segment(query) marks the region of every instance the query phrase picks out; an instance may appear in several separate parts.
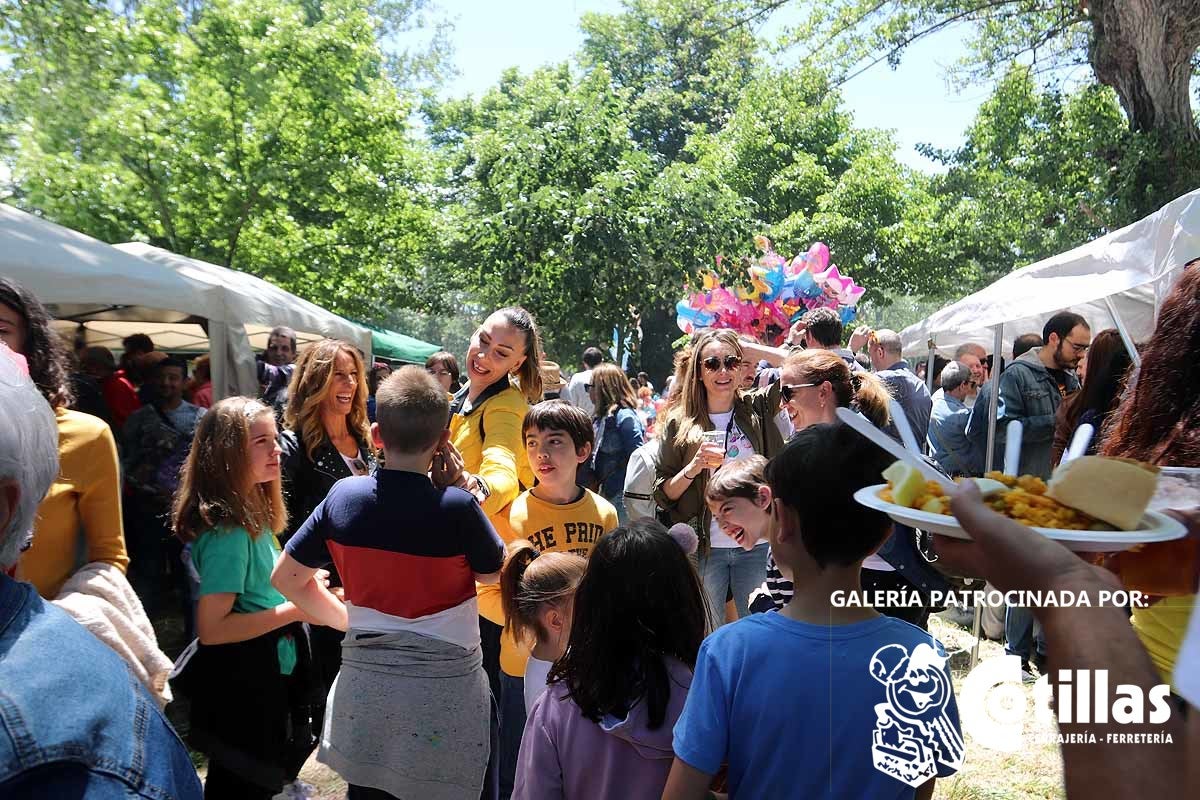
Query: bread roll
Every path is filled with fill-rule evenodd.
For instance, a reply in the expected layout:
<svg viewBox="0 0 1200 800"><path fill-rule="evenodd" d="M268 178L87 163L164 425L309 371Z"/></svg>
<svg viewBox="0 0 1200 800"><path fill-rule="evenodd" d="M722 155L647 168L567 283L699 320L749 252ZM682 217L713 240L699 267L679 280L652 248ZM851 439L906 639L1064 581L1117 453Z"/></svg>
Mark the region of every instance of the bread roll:
<svg viewBox="0 0 1200 800"><path fill-rule="evenodd" d="M1047 493L1051 498L1125 531L1136 530L1157 488L1158 468L1134 460L1093 456L1083 456L1058 467L1048 485Z"/></svg>

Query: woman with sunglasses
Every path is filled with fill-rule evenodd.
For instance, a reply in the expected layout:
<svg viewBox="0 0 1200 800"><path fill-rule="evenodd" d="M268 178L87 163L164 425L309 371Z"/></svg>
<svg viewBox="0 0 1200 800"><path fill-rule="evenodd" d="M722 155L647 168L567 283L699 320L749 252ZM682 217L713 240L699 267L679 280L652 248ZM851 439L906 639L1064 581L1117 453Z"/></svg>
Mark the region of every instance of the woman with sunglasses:
<svg viewBox="0 0 1200 800"><path fill-rule="evenodd" d="M288 388L288 402L284 415L284 429L280 437L282 478L288 517L284 534L279 537L283 545L325 498L334 483L343 478L368 474L374 467L375 459L370 437L367 407L368 390L364 362L358 350L348 342L326 339L311 345L297 360ZM316 681L320 682L320 707L314 710L314 730L321 731L325 698L340 667L342 633L332 628L313 626L311 630L313 667ZM330 585L338 588L342 581L331 566Z"/></svg>
<svg viewBox="0 0 1200 800"><path fill-rule="evenodd" d="M779 382L753 392L742 391L744 352L737 335L730 330L706 330L695 336L675 375L676 401L665 414L661 429L655 496L660 507L668 511L672 521L691 524L699 535L698 564L709 604L710 624L713 629L722 623L722 610L731 592L739 617L746 616L749 593L761 584L766 573L767 545L765 541L747 551L718 527L703 500L709 476L724 465L757 454L771 459L783 446L783 437L773 420L780 407Z"/></svg>

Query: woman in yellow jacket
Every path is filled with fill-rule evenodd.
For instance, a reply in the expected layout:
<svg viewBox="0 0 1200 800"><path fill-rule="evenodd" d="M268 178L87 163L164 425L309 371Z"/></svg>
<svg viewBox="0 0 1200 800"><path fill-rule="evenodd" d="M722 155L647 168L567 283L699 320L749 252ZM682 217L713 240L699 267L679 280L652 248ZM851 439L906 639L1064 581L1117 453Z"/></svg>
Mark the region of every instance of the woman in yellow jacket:
<svg viewBox="0 0 1200 800"><path fill-rule="evenodd" d="M534 318L524 308L507 307L492 313L473 334L463 368L467 383L456 392L451 402L451 446L444 455L445 462L461 456L462 473L456 484L475 494L484 512L500 532L510 531L507 521L509 506L522 490L533 485L533 475L526 456L521 426L530 404L542 400L541 363L543 359L540 335ZM502 627L480 616L480 628L483 660L495 699L500 702L500 639ZM497 753L493 752L487 775L488 782L499 779ZM449 464L442 464L449 474L455 471ZM435 459L435 481L440 467Z"/></svg>
<svg viewBox="0 0 1200 800"><path fill-rule="evenodd" d="M115 440L104 420L68 408L71 401L67 356L42 304L29 292L9 280L0 277L0 341L27 359L30 375L55 412L59 435L59 475L40 506L31 548L21 555L17 575L33 584L44 598L53 599L67 580L84 564L95 562L109 563L124 572L128 564L122 522L119 468Z"/></svg>
<svg viewBox="0 0 1200 800"><path fill-rule="evenodd" d="M466 383L454 396L451 405L451 442L463 461L463 476L458 483L477 496L486 515L495 522L520 492L522 485L531 486L534 479L523 452L522 422L530 404L542 400L542 382L539 366L542 359L541 338L533 317L524 309L512 307L499 310L490 315L472 336L465 363Z"/></svg>

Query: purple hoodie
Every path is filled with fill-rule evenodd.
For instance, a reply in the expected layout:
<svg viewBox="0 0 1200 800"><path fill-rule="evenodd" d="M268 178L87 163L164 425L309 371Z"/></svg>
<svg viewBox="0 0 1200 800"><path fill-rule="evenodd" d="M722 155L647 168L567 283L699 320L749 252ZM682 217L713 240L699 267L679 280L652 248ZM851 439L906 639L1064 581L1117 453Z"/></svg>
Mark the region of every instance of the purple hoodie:
<svg viewBox="0 0 1200 800"><path fill-rule="evenodd" d="M647 709L640 700L623 720L607 716L599 725L585 718L576 704L567 697L567 689L563 683L552 684L534 704L523 732L512 800L546 800L562 798L568 800L660 800L674 757L672 729L683 709L692 678L692 671L680 662L668 658L668 672L672 681L671 694L663 724L656 730L648 730Z"/></svg>

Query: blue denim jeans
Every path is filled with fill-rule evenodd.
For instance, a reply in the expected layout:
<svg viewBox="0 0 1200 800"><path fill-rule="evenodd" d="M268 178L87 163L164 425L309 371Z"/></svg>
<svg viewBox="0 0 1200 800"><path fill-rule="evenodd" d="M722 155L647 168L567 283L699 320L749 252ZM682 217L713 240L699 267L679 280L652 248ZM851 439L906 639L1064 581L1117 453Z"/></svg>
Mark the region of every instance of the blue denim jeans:
<svg viewBox="0 0 1200 800"><path fill-rule="evenodd" d="M501 690L500 707L500 740L499 744L500 758L500 800L508 800L514 788L516 766L527 714L524 703L524 683L523 678L507 675L501 670L500 675Z"/></svg>
<svg viewBox="0 0 1200 800"><path fill-rule="evenodd" d="M709 603L710 625L714 630L724 622L724 611L726 600L731 591L739 619L749 614L748 599L751 592L765 581L769 544L762 542L750 551L739 548L712 548L706 556L699 556L698 567Z"/></svg>

